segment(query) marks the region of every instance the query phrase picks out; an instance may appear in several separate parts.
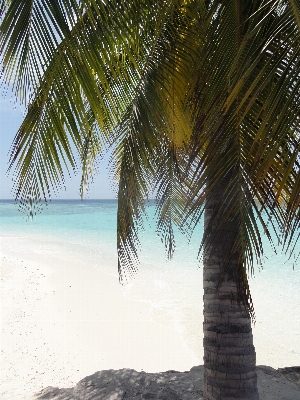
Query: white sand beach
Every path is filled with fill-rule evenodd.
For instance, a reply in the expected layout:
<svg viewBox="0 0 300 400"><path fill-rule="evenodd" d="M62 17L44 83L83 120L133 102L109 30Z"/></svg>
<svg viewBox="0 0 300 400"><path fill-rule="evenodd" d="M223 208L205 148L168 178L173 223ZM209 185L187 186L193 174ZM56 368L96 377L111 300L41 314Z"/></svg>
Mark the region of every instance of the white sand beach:
<svg viewBox="0 0 300 400"><path fill-rule="evenodd" d="M1 399L25 399L33 393L47 386L71 387L80 379L102 369L116 369L128 367L138 370L157 372L172 369L186 370L192 366L201 363L184 345L175 331L148 318L149 305L129 300L124 297L117 278L85 265L64 259L64 266L60 265L61 259L47 254L20 253L21 244L15 239L14 250L5 250L11 247L7 242L12 238L1 238L1 324L2 330L1 339L2 353L1 368L2 390Z"/></svg>
<svg viewBox="0 0 300 400"><path fill-rule="evenodd" d="M106 269L96 269L82 258L75 261L71 253L57 254L54 249L44 247L40 244L32 243L27 239L14 237L1 237L1 399L31 399L33 394L48 386L69 388L85 377L101 370L129 368L139 371L154 372L161 372L169 370L188 371L194 366L203 364L201 353L196 355L183 341L180 333L166 324L161 324L149 318L150 308L149 304L128 299L118 281L117 273L108 274ZM299 347L299 320L295 319L295 310L286 310L285 301L289 294L283 291L278 294L278 298L265 300L269 295L254 288L254 300L257 305L257 324L253 331L257 354L257 364L269 365L275 368L300 364ZM202 331L199 331L199 341L202 341ZM267 326L271 327L271 332L265 332Z"/></svg>

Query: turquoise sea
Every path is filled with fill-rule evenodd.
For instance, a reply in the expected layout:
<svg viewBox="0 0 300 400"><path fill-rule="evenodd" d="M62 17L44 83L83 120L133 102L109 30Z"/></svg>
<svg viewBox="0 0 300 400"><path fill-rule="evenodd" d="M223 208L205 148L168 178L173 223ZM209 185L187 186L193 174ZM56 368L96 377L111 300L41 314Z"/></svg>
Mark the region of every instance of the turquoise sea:
<svg viewBox="0 0 300 400"><path fill-rule="evenodd" d="M18 207L11 201L0 200L0 237L20 238L20 253L28 251L28 243L31 243L30 251L40 254L48 254L62 260L66 257L71 261L84 265L88 264L94 268L104 269L117 279L116 226L117 204L116 200L55 200L44 206L42 211L32 221L18 211ZM145 223L145 231L140 233L141 245L139 272L136 279L123 288L124 295L134 300L150 304L151 308L150 318L160 323L170 325L180 333L193 353L202 358L202 304L203 300L202 283L202 264L197 258L199 245L203 231L201 221L190 243L181 234L177 233L176 250L173 261L167 261L164 246L155 232L155 206L151 203L148 208L149 219ZM255 269L255 277L251 278L250 282L256 315L256 324L253 329L258 360L258 364L267 364L275 367L300 364L299 344L300 340L300 302L299 298L300 276L300 259L289 258L284 254L275 254L265 238L264 244L265 250L264 269ZM299 252L300 241L295 251ZM277 351L270 351L275 346Z"/></svg>

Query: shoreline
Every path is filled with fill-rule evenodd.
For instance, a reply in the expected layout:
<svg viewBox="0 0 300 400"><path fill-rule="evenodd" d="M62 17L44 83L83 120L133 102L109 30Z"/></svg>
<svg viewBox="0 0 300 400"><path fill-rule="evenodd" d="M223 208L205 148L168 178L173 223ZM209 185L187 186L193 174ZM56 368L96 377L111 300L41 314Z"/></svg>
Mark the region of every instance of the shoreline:
<svg viewBox="0 0 300 400"><path fill-rule="evenodd" d="M3 246L1 257L2 337L1 343L2 351L1 392L0 396L2 400L14 398L27 400L28 396L48 386L70 387L84 377L102 369L110 369L133 368L141 371L154 372L174 369L185 370L200 362L182 342L179 334L169 327L160 324L149 319L150 305L127 299L123 294L118 280L103 271L66 262L63 266L55 263L55 257L39 257L39 261L29 254L27 259L5 251Z"/></svg>
<svg viewBox="0 0 300 400"><path fill-rule="evenodd" d="M128 368L149 373L172 370L185 371L203 363L183 341L180 332L167 324L163 324L151 318L151 304L129 298L119 285L117 274L112 272L103 263L103 268L95 268L89 264L88 254L76 259L77 253L57 253L57 249L49 247L46 242L31 243L29 238L1 237L1 313L2 379L0 397L4 400L15 398L19 400L31 399L33 394L49 386L64 388L74 387L78 381L101 370L117 370ZM267 353L272 346L272 332L269 338L269 347L265 347L265 338L258 336L254 327L254 338ZM282 363L283 355L278 355L278 363L283 367L293 366L290 362ZM267 311L271 303L271 298L270 303L264 305ZM284 326L279 328L279 332L287 328Z"/></svg>

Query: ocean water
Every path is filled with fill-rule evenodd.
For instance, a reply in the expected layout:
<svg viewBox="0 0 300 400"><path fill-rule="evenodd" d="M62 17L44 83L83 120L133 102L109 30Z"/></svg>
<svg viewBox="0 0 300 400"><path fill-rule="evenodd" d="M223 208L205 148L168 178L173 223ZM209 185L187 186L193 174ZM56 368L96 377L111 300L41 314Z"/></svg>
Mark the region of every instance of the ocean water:
<svg viewBox="0 0 300 400"><path fill-rule="evenodd" d="M62 260L67 256L69 261L86 264L98 269L103 269L117 279L116 225L117 207L117 200L88 200L84 201L70 200L57 200L50 203L32 220L20 213L14 202L0 200L0 237L19 237L20 253L28 251L28 243L31 243L30 250L36 254L48 254ZM170 326L178 332L191 350L201 361L203 355L202 340L203 336L202 329L203 318L202 313L203 301L202 268L201 261L197 260L198 249L203 233L203 221L201 221L190 243L178 231L176 237L176 252L171 262L167 260L164 247L156 233L154 220L155 208L153 204L148 207L149 218L145 223L145 230L140 235L141 246L139 270L136 279L123 287L124 296L136 301L148 303L150 307L150 317L157 322ZM265 238L264 244L265 250L264 269L255 269L255 277L250 278L250 285L256 313L256 323L253 329L258 364L266 364L276 367L300 364L300 321L299 312L300 260L293 257L289 260L286 254L275 254ZM295 251L299 252L300 241Z"/></svg>

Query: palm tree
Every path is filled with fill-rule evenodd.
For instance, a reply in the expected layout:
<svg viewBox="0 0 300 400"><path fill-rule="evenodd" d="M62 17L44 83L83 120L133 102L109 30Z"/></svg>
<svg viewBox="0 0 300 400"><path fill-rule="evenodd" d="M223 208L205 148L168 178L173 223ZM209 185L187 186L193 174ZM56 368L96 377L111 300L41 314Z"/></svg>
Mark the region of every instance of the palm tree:
<svg viewBox="0 0 300 400"><path fill-rule="evenodd" d="M27 113L12 145L9 171L14 170L15 195L23 209L42 198L46 199L64 183L64 169L71 170L81 165L82 176L81 193L85 190L97 156L113 145L116 177L119 183L118 200L118 248L120 281L130 279L137 269L138 235L146 212L145 197L154 192L157 200L157 230L165 244L167 255L171 258L175 247L173 227L178 224L189 236L204 212L204 236L201 245L204 267L204 399L258 399L251 321L255 317L247 276L263 256L261 236L264 232L271 242L273 232L286 250L295 248L300 218L300 177L299 173L300 133L300 69L300 6L297 0L218 1L210 0L137 1L113 0L108 2L79 0L50 1L1 0L2 19L0 31L0 41L3 69L1 79L12 86L16 98L26 105Z"/></svg>

